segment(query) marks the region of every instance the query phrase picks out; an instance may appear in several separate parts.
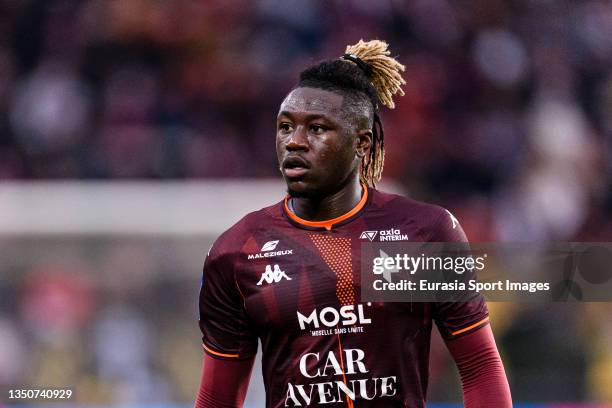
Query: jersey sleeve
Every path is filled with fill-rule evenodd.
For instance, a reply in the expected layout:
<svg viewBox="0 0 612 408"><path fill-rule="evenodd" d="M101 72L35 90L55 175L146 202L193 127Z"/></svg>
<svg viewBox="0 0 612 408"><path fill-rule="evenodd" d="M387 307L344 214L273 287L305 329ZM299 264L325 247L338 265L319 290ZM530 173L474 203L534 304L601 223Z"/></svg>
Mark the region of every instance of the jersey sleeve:
<svg viewBox="0 0 612 408"><path fill-rule="evenodd" d="M447 301L434 303L433 308L433 317L440 332L443 338L450 340L475 331L489 323L489 312L484 298L480 293L472 292L466 298L458 302L453 302ZM436 242L442 242L454 244L461 243L465 244L465 249L469 249L469 244L466 236L456 217L447 210L441 209L440 213L434 226L431 241ZM474 279L475 277L474 271L470 271Z"/></svg>
<svg viewBox="0 0 612 408"><path fill-rule="evenodd" d="M257 350L257 338L246 312L244 301L234 277L231 256L215 254L211 249L206 259L204 265L199 301L199 326L202 333L203 347L206 353L213 358L231 360L242 360L254 356Z"/></svg>

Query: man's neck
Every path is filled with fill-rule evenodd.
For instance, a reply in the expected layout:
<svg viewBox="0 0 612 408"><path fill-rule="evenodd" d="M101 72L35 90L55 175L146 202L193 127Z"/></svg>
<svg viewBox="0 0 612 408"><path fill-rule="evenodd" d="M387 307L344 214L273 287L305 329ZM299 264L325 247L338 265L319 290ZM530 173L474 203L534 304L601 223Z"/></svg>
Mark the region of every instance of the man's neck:
<svg viewBox="0 0 612 408"><path fill-rule="evenodd" d="M301 218L310 221L321 221L328 220L339 217L348 212L356 206L360 200L362 195L362 187L358 177L346 184L343 188L336 192L326 196L318 198L291 198L291 206L294 213Z"/></svg>

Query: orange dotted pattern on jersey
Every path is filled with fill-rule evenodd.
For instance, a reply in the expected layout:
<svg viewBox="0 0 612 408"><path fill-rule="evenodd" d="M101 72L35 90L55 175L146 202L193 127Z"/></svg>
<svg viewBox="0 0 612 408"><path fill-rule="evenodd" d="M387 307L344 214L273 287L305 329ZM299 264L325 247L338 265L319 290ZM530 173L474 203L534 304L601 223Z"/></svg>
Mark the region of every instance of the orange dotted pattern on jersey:
<svg viewBox="0 0 612 408"><path fill-rule="evenodd" d="M337 276L337 285L336 290L337 296L342 305L355 304L355 293L353 283L351 248L351 238L333 237L325 235L313 235L309 236L322 255L324 260L328 266Z"/></svg>

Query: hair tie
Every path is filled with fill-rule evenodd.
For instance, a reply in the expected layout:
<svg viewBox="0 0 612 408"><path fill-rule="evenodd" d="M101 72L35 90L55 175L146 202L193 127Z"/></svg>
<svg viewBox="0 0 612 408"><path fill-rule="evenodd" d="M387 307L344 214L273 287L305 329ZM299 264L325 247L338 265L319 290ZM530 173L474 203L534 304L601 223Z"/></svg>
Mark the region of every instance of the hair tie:
<svg viewBox="0 0 612 408"><path fill-rule="evenodd" d="M369 77L371 77L373 72L372 67L358 57L352 54L345 54L340 58L350 61L354 63Z"/></svg>

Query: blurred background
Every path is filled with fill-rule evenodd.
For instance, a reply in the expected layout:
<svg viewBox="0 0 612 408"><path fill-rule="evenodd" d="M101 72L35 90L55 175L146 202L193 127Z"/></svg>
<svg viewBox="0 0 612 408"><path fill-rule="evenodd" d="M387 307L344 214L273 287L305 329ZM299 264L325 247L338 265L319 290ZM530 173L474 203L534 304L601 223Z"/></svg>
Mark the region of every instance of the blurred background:
<svg viewBox="0 0 612 408"><path fill-rule="evenodd" d="M343 54L345 46L362 39L383 38L406 68L406 93L393 111L383 110L387 152L384 177L390 189L447 207L458 217L471 241L609 241L612 234L612 8L610 1L500 0L344 0L70 1L0 0L0 311L0 388L13 385L74 386L78 404L105 406L151 404L190 406L197 388L202 355L196 305L203 257L216 236L247 212L283 198L274 151L275 117L280 103L306 65ZM612 406L612 305L607 303L535 304L491 304L492 320L515 400L560 407ZM461 402L458 376L437 336L431 363L430 401ZM248 406L262 406L262 390L257 366Z"/></svg>

